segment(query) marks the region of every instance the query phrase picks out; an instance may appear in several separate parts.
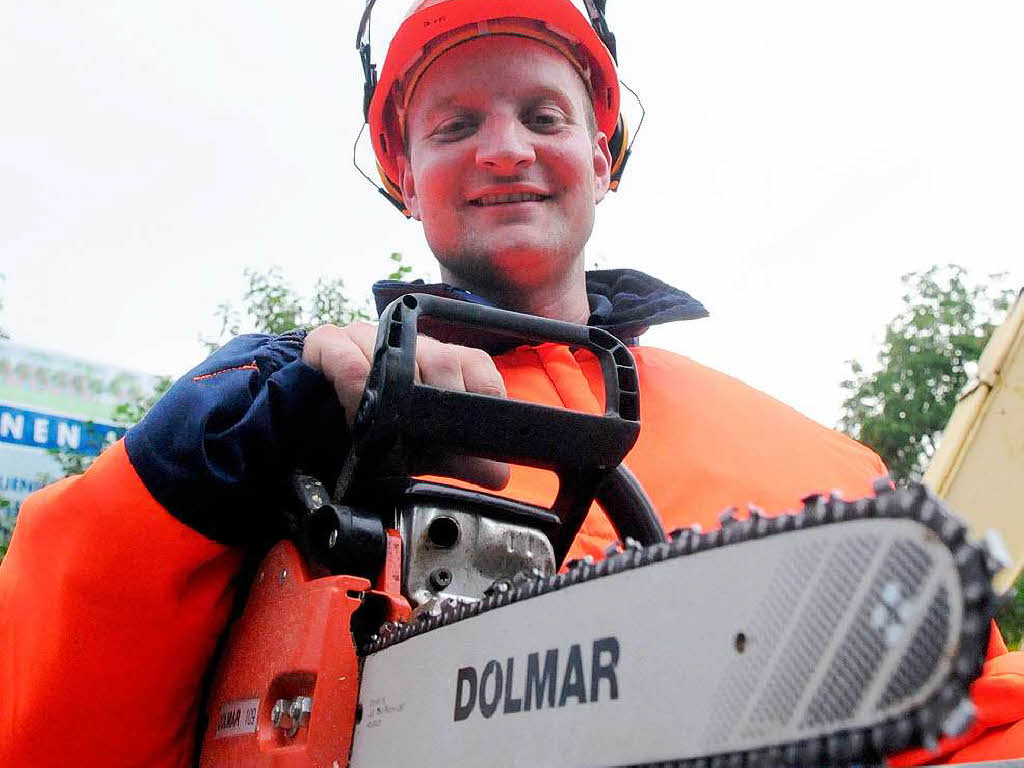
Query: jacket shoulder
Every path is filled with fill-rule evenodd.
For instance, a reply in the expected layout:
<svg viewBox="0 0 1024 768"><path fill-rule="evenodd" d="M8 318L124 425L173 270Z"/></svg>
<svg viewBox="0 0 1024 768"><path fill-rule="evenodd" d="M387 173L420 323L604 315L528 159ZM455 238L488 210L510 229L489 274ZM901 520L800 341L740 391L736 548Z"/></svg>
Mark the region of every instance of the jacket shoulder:
<svg viewBox="0 0 1024 768"><path fill-rule="evenodd" d="M637 347L633 352L638 364L644 395L657 399L668 397L684 409L687 402L695 409L711 405L724 419L718 426L724 427L731 424L742 432L755 428L771 426L780 429L772 438L790 441L824 441L836 450L864 459L875 469L885 472L884 465L875 452L844 434L814 421L790 406L739 379L673 352L652 347Z"/></svg>
<svg viewBox="0 0 1024 768"><path fill-rule="evenodd" d="M849 499L872 495L874 481L887 473L878 455L847 436L813 421L787 405L737 379L676 354L647 346L634 350L640 381L641 435L628 460L663 514L667 528L698 522L706 527L717 524L717 515L725 508L753 503L772 514L800 507L801 499L810 494L840 491Z"/></svg>

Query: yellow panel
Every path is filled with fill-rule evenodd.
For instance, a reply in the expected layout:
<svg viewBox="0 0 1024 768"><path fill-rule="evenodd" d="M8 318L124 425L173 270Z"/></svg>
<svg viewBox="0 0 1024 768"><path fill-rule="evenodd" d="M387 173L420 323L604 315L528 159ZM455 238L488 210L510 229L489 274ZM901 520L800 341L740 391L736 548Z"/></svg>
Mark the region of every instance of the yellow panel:
<svg viewBox="0 0 1024 768"><path fill-rule="evenodd" d="M923 480L968 519L973 533L978 537L991 528L1001 532L1014 562L1014 566L1000 575L996 585L1004 589L1010 585L1024 558L1024 299L1022 295L1002 326L995 332L980 361L978 377L963 394L947 426L941 444Z"/></svg>

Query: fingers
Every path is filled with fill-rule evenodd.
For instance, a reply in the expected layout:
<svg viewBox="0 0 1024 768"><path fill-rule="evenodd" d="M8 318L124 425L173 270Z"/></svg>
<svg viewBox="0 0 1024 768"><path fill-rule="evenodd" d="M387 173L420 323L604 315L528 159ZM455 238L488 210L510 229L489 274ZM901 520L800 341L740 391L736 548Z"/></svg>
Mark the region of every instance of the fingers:
<svg viewBox="0 0 1024 768"><path fill-rule="evenodd" d="M417 363L420 381L424 384L444 389L501 397L507 396L504 383L490 356L478 349L442 343L428 337L419 336L417 343ZM510 474L509 464L475 457L450 455L424 457L422 461L423 472L464 479L489 489L500 490L507 485Z"/></svg>
<svg viewBox="0 0 1024 768"><path fill-rule="evenodd" d="M359 321L343 328L331 325L320 326L306 335L302 358L305 363L321 371L332 384L351 426L360 401L371 366L377 330L375 325ZM439 342L429 337L418 336L416 352L416 380L424 384L453 391L462 391L499 397L507 396L504 383L492 359L482 350ZM413 471L417 473L430 473L462 478L491 489L501 489L507 484L509 476L508 464L472 457L439 455L422 456Z"/></svg>
<svg viewBox="0 0 1024 768"><path fill-rule="evenodd" d="M416 360L420 381L424 384L454 391L468 391L463 373L463 353L467 348L442 343L428 337L417 337Z"/></svg>
<svg viewBox="0 0 1024 768"><path fill-rule="evenodd" d="M332 385L344 410L347 422L351 426L361 398L370 369L376 330L374 326L360 322L341 328L331 325L320 326L307 334L304 344L302 358L305 363L321 371Z"/></svg>
<svg viewBox="0 0 1024 768"><path fill-rule="evenodd" d="M483 351L478 349L465 347L454 347L459 351L462 376L465 386L465 391L470 392L504 398L507 396L504 382L491 357Z"/></svg>
<svg viewBox="0 0 1024 768"><path fill-rule="evenodd" d="M491 357L482 350L439 342L428 337L420 336L417 343L417 364L420 382L439 388L483 394L498 397L506 397L504 382Z"/></svg>

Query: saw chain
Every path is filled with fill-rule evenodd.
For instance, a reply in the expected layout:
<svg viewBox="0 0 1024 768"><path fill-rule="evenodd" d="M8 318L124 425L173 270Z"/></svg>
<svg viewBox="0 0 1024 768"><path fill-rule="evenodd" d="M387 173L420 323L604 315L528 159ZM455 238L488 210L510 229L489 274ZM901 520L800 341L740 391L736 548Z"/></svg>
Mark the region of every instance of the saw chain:
<svg viewBox="0 0 1024 768"><path fill-rule="evenodd" d="M807 497L801 511L769 518L753 508L741 519L733 509L723 514L720 528L703 532L696 527L673 530L669 541L644 547L631 543L598 562L575 560L565 571L546 578L530 573L496 586L482 601L441 603L433 615L423 614L410 623L385 625L359 648L365 660L408 643L413 647L440 630L465 623L562 591L574 594L585 585L614 580L681 558L701 558L740 545L848 523L880 521L903 520L920 526L923 537L948 549L960 581L958 594L939 590L889 678L880 702L909 698L954 650L944 676L927 697L897 714L865 725L761 747L651 762L610 762L602 765L696 768L784 765L848 764L875 761L913 745L933 746L940 736L962 734L973 721L973 708L968 697L968 686L979 675L986 653L991 618L998 602L991 586L993 574L1006 564L995 540L976 543L968 539L966 526L921 484L894 490L887 485L876 487L876 497L847 501L835 495ZM838 722L844 706L851 711L857 696L867 691L867 680L885 649L889 621L898 626L901 616L900 594L886 594L894 588L878 578L872 587L873 605L837 643L829 676L839 674L839 701L820 694L803 709L804 722ZM913 545L893 544L889 557L899 578L913 580L919 554ZM799 658L816 652L805 643L793 649L789 675L803 663L807 670L822 664L819 658ZM960 613L959 636L943 646L937 638L955 613ZM778 593L779 605L764 607L784 613L791 596ZM734 640L738 654L748 640L739 632Z"/></svg>

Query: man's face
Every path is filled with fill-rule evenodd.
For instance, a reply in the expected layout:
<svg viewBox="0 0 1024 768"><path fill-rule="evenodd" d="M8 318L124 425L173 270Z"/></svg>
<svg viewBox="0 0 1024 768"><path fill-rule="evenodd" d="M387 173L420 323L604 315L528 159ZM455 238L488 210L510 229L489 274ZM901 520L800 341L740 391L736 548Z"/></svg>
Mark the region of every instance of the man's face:
<svg viewBox="0 0 1024 768"><path fill-rule="evenodd" d="M416 88L407 112L407 157L399 160L401 188L412 215L423 222L427 242L449 277L466 286L525 288L567 275L582 259L582 251L593 229L595 205L608 190L610 161L606 137L588 128L589 97L581 79L569 61L548 46L529 39L506 36L478 38L450 49L428 68Z"/></svg>

